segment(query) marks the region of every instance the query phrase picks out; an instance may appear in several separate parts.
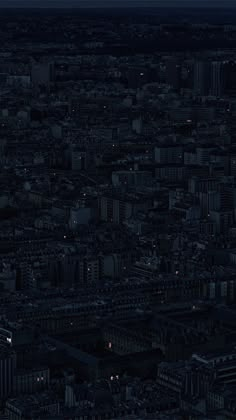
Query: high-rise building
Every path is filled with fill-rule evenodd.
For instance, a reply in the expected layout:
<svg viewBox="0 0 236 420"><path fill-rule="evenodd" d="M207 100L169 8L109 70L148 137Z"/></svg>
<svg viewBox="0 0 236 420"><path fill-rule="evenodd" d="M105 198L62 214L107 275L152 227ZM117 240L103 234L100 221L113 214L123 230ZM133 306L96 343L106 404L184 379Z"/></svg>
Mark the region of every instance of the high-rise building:
<svg viewBox="0 0 236 420"><path fill-rule="evenodd" d="M169 57L167 61L166 62L166 70L165 75L166 83L173 87L173 88L177 90L180 88L181 80L181 66L179 61L178 58L174 57Z"/></svg>
<svg viewBox="0 0 236 420"><path fill-rule="evenodd" d="M230 61L224 64L225 78L225 87L226 93L227 93L231 94L236 92L236 62L234 61Z"/></svg>
<svg viewBox="0 0 236 420"><path fill-rule="evenodd" d="M211 83L210 92L213 96L217 96L218 97L222 95L224 91L225 85L225 67L223 62L215 61L214 60L211 64Z"/></svg>
<svg viewBox="0 0 236 420"><path fill-rule="evenodd" d="M210 87L210 68L211 70L210 62L197 60L194 64L194 84L193 89L194 87L194 93L198 95L208 95Z"/></svg>
<svg viewBox="0 0 236 420"><path fill-rule="evenodd" d="M0 352L0 400L4 399L8 397L12 394L13 390L14 382L14 374L16 366L16 356L14 352L10 349L2 348Z"/></svg>

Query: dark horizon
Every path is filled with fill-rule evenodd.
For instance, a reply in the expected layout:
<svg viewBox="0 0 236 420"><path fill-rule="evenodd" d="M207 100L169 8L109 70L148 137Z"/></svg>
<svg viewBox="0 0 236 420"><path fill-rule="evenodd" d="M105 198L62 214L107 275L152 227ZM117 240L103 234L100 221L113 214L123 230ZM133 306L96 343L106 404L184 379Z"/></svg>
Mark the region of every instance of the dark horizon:
<svg viewBox="0 0 236 420"><path fill-rule="evenodd" d="M235 1L229 0L225 2L218 1L210 1L206 2L203 0L198 1L197 3L190 0L174 1L176 0L150 0L146 1L140 0L131 0L127 1L123 0L119 1L115 0L114 1L102 0L104 1L96 0L71 0L66 2L63 0L30 0L26 1L18 0L10 0L6 1L0 1L0 8L4 8L8 9L15 8L28 8L32 9L37 8L45 8L66 9L70 8L93 9L117 9L130 8L134 9L137 8L146 9L150 8L157 9L179 8L183 9L236 9Z"/></svg>

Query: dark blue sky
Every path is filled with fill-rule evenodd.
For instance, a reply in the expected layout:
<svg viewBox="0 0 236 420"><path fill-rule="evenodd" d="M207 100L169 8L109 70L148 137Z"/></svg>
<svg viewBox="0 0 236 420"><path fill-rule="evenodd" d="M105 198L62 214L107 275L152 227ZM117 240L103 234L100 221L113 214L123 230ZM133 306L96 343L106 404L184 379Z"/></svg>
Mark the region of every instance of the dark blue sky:
<svg viewBox="0 0 236 420"><path fill-rule="evenodd" d="M236 7L236 0L169 0L0 0L0 7L59 7L133 7L149 7L154 6L168 7L172 6L189 7L211 7L215 8L224 7Z"/></svg>
<svg viewBox="0 0 236 420"><path fill-rule="evenodd" d="M114 7L135 6L133 7L141 6L145 7L154 6L171 6L210 7L222 7L229 6L236 7L236 0L172 0L0 0L0 6L11 6L15 5L24 6L40 6L63 6L67 7L71 6L84 7Z"/></svg>

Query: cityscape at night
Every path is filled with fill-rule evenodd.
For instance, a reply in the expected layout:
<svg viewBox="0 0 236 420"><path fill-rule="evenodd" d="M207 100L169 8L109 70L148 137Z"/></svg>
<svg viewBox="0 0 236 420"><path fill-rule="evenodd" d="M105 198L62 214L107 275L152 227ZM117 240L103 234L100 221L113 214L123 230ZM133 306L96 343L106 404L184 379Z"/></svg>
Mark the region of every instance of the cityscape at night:
<svg viewBox="0 0 236 420"><path fill-rule="evenodd" d="M217 1L199 2L197 8L193 1L149 2L134 1L110 2L95 0L89 2L31 1L0 1L0 420L236 420L236 3L227 1L225 6Z"/></svg>

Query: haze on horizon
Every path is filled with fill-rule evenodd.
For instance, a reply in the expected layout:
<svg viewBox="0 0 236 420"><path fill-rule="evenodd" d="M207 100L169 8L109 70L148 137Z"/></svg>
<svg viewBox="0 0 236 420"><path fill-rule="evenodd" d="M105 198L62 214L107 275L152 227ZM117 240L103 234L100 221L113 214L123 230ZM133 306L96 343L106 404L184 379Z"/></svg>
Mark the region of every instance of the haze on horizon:
<svg viewBox="0 0 236 420"><path fill-rule="evenodd" d="M0 0L0 7L36 7L49 8L47 7L64 8L72 7L81 8L108 8L141 7L168 7L213 8L231 8L236 7L236 0L225 0L224 2L221 0L151 0Z"/></svg>

